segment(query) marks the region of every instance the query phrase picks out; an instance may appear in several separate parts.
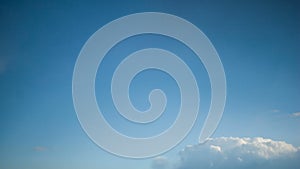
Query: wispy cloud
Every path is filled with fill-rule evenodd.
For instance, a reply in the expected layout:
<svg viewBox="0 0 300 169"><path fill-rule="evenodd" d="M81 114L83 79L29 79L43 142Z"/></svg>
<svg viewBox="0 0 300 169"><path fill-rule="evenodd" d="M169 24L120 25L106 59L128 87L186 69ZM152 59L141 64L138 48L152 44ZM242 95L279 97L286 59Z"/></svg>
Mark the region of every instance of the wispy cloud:
<svg viewBox="0 0 300 169"><path fill-rule="evenodd" d="M171 166L169 166L169 162L167 158L162 156L160 156L155 158L154 158L152 162L151 167L154 169L167 169Z"/></svg>
<svg viewBox="0 0 300 169"><path fill-rule="evenodd" d="M275 113L279 113L281 111L278 109L273 109L272 112Z"/></svg>
<svg viewBox="0 0 300 169"><path fill-rule="evenodd" d="M287 168L292 169L296 169L300 168L299 159L300 161L300 150L292 145L287 143L283 141L276 141L259 137L255 138L243 138L225 137L220 138L216 138L208 140L205 144L190 145L185 147L179 154L181 159L173 165L172 169L197 169L202 168L209 169L207 168L216 169L236 168L241 169L251 168L262 169L282 169Z"/></svg>
<svg viewBox="0 0 300 169"><path fill-rule="evenodd" d="M300 112L296 112L292 114L292 117L300 117Z"/></svg>
<svg viewBox="0 0 300 169"><path fill-rule="evenodd" d="M33 150L37 152L41 152L49 150L47 149L49 148L42 146L36 146L32 148L34 149Z"/></svg>

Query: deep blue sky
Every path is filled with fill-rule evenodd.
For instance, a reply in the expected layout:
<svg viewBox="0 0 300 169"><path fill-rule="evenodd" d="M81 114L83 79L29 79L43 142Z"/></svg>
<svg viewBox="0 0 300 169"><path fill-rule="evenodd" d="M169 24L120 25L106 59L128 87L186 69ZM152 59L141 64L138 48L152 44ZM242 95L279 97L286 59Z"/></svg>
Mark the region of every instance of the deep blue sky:
<svg viewBox="0 0 300 169"><path fill-rule="evenodd" d="M223 118L213 137L227 136L246 137L253 137L260 136L277 140L282 140L300 147L300 137L298 133L300 126L300 118L292 115L300 110L300 75L300 4L296 1L251 1L247 2L235 1L182 1L160 0L115 1L83 2L71 1L0 1L0 8L0 160L0 168L49 169L55 168L64 169L88 168L92 169L107 168L115 169L120 168L149 168L149 160L129 160L116 157L102 150L92 143L81 128L74 111L72 99L72 75L77 56L85 42L94 32L107 23L122 16L133 13L151 11L170 13L183 18L193 23L205 33L214 45L223 63L227 79L227 102ZM201 62L190 60L192 69L199 70L198 78L200 85L202 114L199 118L196 125L186 140L166 155L174 154L188 144L196 144L209 104L209 83ZM178 95L176 86L170 77L160 72L150 72L136 78L132 88L139 91L132 98L145 98L146 91L153 86L165 88L171 96ZM178 54L188 52L184 47L176 48L177 43L163 37L148 36L146 37L135 37L124 42L123 49L128 49L152 46L177 50ZM112 118L111 123L116 124L115 128L128 134L142 136L159 132L168 126L171 122L170 118L151 127L144 126L145 133L131 124L127 128L123 126L122 119ZM142 99L133 99L134 104L141 109L147 108L147 103ZM176 97L171 97L169 111L176 110ZM144 83L146 78L161 79L160 83ZM101 76L108 78L109 72L97 75L97 83L101 84ZM111 68L116 61L108 58L106 67ZM103 109L110 109L108 100ZM101 102L104 96L98 95ZM145 88L138 87L146 84ZM120 43L119 49L123 50ZM102 88L95 90L100 92ZM105 116L109 119L109 114Z"/></svg>

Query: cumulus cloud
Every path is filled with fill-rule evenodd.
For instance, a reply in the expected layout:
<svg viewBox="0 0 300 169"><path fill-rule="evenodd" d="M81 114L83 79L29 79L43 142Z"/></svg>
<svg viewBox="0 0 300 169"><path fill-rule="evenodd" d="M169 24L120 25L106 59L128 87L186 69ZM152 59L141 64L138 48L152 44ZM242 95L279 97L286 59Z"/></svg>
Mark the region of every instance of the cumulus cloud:
<svg viewBox="0 0 300 169"><path fill-rule="evenodd" d="M233 168L242 169L283 169L287 168L292 169L300 169L300 149L295 147L292 145L282 141L276 141L259 137L255 138L244 138L224 137L218 138L210 139L204 144L191 145L187 146L179 153L180 159L173 167L173 169L229 169Z"/></svg>

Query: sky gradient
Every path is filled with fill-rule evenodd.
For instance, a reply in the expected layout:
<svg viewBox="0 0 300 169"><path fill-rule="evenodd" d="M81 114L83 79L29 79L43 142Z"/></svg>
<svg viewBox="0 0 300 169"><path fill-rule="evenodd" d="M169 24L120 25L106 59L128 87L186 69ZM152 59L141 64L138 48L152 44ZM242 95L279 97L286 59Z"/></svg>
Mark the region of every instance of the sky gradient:
<svg viewBox="0 0 300 169"><path fill-rule="evenodd" d="M72 74L77 57L86 40L97 30L112 20L132 13L153 11L173 14L188 20L205 33L217 50L224 67L227 80L227 101L222 121L212 137L230 137L249 138L262 137L286 142L296 147L300 146L299 130L300 126L300 75L300 4L296 1L252 1L246 2L225 0L221 2L213 1L171 1L167 0L105 1L94 2L66 1L20 1L0 1L0 133L0 168L15 169L80 169L84 168L95 169L105 168L110 169L130 168L151 169L152 159L134 160L117 157L101 149L90 140L82 129L76 116L72 100ZM147 47L157 47L170 50L182 57L196 74L201 97L200 114L195 126L185 140L172 150L162 156L170 158L178 158L178 153L188 145L197 145L197 140L207 113L210 101L210 86L208 76L202 64L187 47L174 40L162 36L147 35L132 37L119 44L107 56L98 71L96 82L96 94L99 102L104 102L102 109L107 110L104 115L116 130L138 137L150 136L165 130L172 123L177 112L179 99L178 87L171 77L159 71L145 71L133 80L130 94L134 105L143 111L150 105L147 101L148 93L152 88L161 88L166 92L168 102L166 114L157 122L147 125L140 125L129 123L117 115L113 107L108 82L115 67L128 53Z"/></svg>

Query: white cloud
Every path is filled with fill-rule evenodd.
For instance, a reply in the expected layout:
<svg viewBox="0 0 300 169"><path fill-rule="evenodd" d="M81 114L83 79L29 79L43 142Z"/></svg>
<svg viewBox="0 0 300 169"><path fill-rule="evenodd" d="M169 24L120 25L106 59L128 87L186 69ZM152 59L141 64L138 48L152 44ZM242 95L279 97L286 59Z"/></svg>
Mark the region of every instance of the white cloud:
<svg viewBox="0 0 300 169"><path fill-rule="evenodd" d="M276 141L259 137L255 138L245 138L223 137L220 138L210 139L204 144L191 145L187 146L179 153L180 159L173 168L176 169L209 169L207 168L215 169L225 169L229 168L246 169L254 168L259 169L283 169L287 168L292 169L300 169L300 149L295 147L294 146L283 141Z"/></svg>
<svg viewBox="0 0 300 169"><path fill-rule="evenodd" d="M291 115L294 117L299 117L300 116L300 112L296 112Z"/></svg>
<svg viewBox="0 0 300 169"><path fill-rule="evenodd" d="M221 152L221 147L220 146L210 145L210 149L217 152Z"/></svg>
<svg viewBox="0 0 300 169"><path fill-rule="evenodd" d="M167 158L165 157L160 156L155 158L154 158L152 162L151 167L154 169L165 169L169 168L169 162Z"/></svg>

